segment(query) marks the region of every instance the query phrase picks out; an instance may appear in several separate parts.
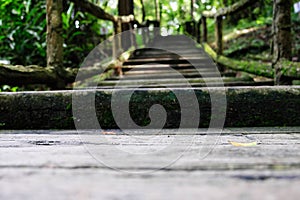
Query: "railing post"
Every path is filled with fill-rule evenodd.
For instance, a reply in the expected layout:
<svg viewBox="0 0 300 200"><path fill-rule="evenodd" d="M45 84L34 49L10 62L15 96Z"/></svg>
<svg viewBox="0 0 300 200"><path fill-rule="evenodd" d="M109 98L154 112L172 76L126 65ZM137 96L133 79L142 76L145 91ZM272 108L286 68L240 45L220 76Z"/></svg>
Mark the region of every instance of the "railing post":
<svg viewBox="0 0 300 200"><path fill-rule="evenodd" d="M114 31L115 37L113 37L113 50L112 55L113 53L113 58L117 58L122 52L123 51L122 48L121 35L120 35L122 32L122 24L121 19L118 19L117 22L114 22Z"/></svg>
<svg viewBox="0 0 300 200"><path fill-rule="evenodd" d="M154 36L159 36L160 34L160 21L157 20L153 22L154 28Z"/></svg>
<svg viewBox="0 0 300 200"><path fill-rule="evenodd" d="M135 47L136 48L137 48L136 33L134 29L134 23L129 23L130 29L130 34L131 38L130 36L131 44L131 45Z"/></svg>
<svg viewBox="0 0 300 200"><path fill-rule="evenodd" d="M206 17L202 16L201 20L202 22L203 36L203 42L206 43L207 41L207 24Z"/></svg>
<svg viewBox="0 0 300 200"><path fill-rule="evenodd" d="M63 29L62 24L62 0L47 0L47 35L46 40L47 38L47 65L50 66L58 67L62 67L63 55L63 42L62 33Z"/></svg>
<svg viewBox="0 0 300 200"><path fill-rule="evenodd" d="M133 45L131 42L131 37L132 37L130 29L130 23L132 22L128 21L130 22L123 22L121 25L121 32L126 32L121 35L121 43L123 50L127 50L128 49ZM119 16L125 16L134 15L134 1L132 0L118 0L118 12Z"/></svg>
<svg viewBox="0 0 300 200"><path fill-rule="evenodd" d="M222 55L223 51L223 42L222 25L222 16L218 16L216 17L215 18L215 36L217 49L217 53L218 55Z"/></svg>
<svg viewBox="0 0 300 200"><path fill-rule="evenodd" d="M199 21L195 23L196 31L196 38L198 43L201 43L201 20L199 20Z"/></svg>
<svg viewBox="0 0 300 200"><path fill-rule="evenodd" d="M291 14L289 10L291 6L291 0L285 0L287 1L279 0L273 0L273 18L272 33L273 37L272 46L272 55L273 53L272 65L275 71L274 81L275 85L292 85L292 80L282 75L282 60L291 60L292 41L291 34L291 26L292 28L291 19Z"/></svg>
<svg viewBox="0 0 300 200"><path fill-rule="evenodd" d="M54 67L56 72L59 76L63 77L64 72L63 63L63 39L62 35L63 30L62 17L63 5L63 1L61 0L47 0L46 3L46 8L47 12L46 16L47 28L46 40L47 48L47 66L50 67L48 66ZM65 82L64 84L62 80L61 82L57 83L55 87L60 88L64 88Z"/></svg>

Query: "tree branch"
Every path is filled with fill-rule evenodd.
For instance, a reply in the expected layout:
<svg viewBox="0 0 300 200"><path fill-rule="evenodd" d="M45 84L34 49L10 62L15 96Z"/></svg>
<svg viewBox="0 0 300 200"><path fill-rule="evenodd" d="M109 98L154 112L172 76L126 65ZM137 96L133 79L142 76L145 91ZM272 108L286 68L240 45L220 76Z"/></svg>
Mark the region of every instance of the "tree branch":
<svg viewBox="0 0 300 200"><path fill-rule="evenodd" d="M258 1L250 0L240 0L240 1L228 7L223 8L219 9L216 11L215 12L211 11L204 11L202 14L204 17L209 18L219 17L222 16L234 14L234 13L242 10L243 9L244 9L250 5L251 5L257 2Z"/></svg>
<svg viewBox="0 0 300 200"><path fill-rule="evenodd" d="M98 6L92 3L87 0L68 0L70 1L77 5L79 7L80 7L83 12L86 12L100 19L111 21L115 23L119 20L123 23L128 23L134 20L134 16L133 15L125 16L114 16L106 12L105 11L105 10Z"/></svg>
<svg viewBox="0 0 300 200"><path fill-rule="evenodd" d="M34 65L29 66L15 65L17 66L12 65L8 65L0 64L0 84L16 85L37 84L45 84L52 87L52 86L56 86L57 82L62 79L60 79L57 74L55 68L51 67L42 67Z"/></svg>
<svg viewBox="0 0 300 200"><path fill-rule="evenodd" d="M18 65L12 65L0 64L0 85L16 85L18 86L32 84L44 84L51 87L56 87L59 82L69 83L73 83L75 81L77 74L79 70L78 68L67 68L64 72L63 77L57 73L55 67L43 67L35 65L26 66ZM90 66L92 67L80 68L82 78L87 78L99 74L100 69L104 67L98 66ZM113 69L113 64L117 63L110 63L109 67Z"/></svg>
<svg viewBox="0 0 300 200"><path fill-rule="evenodd" d="M100 7L92 3L87 0L68 0L70 1L77 5L83 12L87 12L91 14L100 19L112 21L115 21L115 17L106 12Z"/></svg>

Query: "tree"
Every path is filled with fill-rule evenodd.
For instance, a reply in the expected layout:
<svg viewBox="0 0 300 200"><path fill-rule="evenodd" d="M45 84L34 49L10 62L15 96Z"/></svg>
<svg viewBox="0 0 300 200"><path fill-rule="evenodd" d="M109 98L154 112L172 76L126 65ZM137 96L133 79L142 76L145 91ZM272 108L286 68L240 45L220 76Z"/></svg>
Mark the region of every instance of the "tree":
<svg viewBox="0 0 300 200"><path fill-rule="evenodd" d="M133 0L119 0L118 3L118 12L119 16L125 16L134 15L134 4ZM132 39L133 35L129 32L125 32L127 33L122 34L121 43L122 48L126 50L127 49L132 45ZM121 32L128 31L133 28L131 23L130 22L128 23L121 23ZM120 31L116 32L119 33Z"/></svg>
<svg viewBox="0 0 300 200"><path fill-rule="evenodd" d="M47 66L43 67L35 65L26 66L18 65L17 66L11 65L0 64L0 84L18 85L37 84L45 84L53 88L64 88L67 83L72 83L75 79L78 69L65 68L62 63L63 55L62 47L63 41L62 36L62 5L67 0L46 0L47 14ZM67 2L72 2L76 4L76 6L80 7L81 11L89 13L95 16L99 19L107 20L116 24L123 23L128 23L134 19L132 15L128 16L116 16L108 13L100 7L86 0L70 0ZM91 68L89 69L85 69L86 76L93 76L98 69Z"/></svg>
<svg viewBox="0 0 300 200"><path fill-rule="evenodd" d="M272 30L273 34L272 49L273 59L272 64L275 71L275 84L291 84L291 80L286 77L282 75L282 67L283 69L282 62L284 60L291 60L291 49L292 45L291 32L291 0L273 0L273 19Z"/></svg>
<svg viewBox="0 0 300 200"><path fill-rule="evenodd" d="M61 0L47 0L46 3L47 15L46 20L47 18L47 67L53 67L57 73L58 77L64 77L63 60L63 39L62 34L63 30L62 21L62 16L61 14L63 10L63 1ZM58 79L57 82L56 86L59 88L64 88L65 84L63 80Z"/></svg>

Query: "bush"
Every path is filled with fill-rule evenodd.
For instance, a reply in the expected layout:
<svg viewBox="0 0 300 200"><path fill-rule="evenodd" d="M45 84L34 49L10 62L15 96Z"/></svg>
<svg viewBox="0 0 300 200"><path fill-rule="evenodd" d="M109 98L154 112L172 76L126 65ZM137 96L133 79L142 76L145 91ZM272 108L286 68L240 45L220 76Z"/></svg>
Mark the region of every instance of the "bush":
<svg viewBox="0 0 300 200"><path fill-rule="evenodd" d="M38 0L1 0L0 7L0 59L9 60L11 64L34 65L46 66L46 2ZM100 35L100 25L98 20L94 17L79 11L79 9L75 7L73 3L64 4L63 20L64 54L64 67L78 67L88 53L100 42L105 38Z"/></svg>

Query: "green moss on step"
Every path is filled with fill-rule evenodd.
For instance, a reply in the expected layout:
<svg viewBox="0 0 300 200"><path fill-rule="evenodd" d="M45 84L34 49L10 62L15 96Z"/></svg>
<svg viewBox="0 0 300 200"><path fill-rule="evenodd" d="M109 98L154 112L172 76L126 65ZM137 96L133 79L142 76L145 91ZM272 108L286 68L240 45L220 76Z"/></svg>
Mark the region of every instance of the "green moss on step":
<svg viewBox="0 0 300 200"><path fill-rule="evenodd" d="M216 54L211 47L207 44L203 44L204 49L212 58L214 60L219 64L231 69L238 71L243 71L260 76L271 78L275 77L274 76L274 71L271 65L272 64L266 64L261 62L253 61L242 61L231 59L227 57L219 55ZM295 79L300 79L300 63L298 63L287 61L283 61L282 66L283 64L282 73L283 75Z"/></svg>

